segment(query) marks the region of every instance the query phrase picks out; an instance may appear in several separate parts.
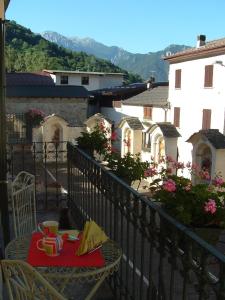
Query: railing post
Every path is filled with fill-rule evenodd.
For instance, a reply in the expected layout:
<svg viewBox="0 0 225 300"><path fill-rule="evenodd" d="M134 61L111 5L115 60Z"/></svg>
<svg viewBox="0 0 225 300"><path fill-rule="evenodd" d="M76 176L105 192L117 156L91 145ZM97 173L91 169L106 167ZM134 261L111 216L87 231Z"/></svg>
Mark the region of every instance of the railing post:
<svg viewBox="0 0 225 300"><path fill-rule="evenodd" d="M10 238L9 216L8 211L8 205L7 182L7 166L6 143L6 124L5 101L5 68L4 59L5 37L5 20L0 19L0 203L1 219L1 223L3 230L3 238L5 246L9 242Z"/></svg>

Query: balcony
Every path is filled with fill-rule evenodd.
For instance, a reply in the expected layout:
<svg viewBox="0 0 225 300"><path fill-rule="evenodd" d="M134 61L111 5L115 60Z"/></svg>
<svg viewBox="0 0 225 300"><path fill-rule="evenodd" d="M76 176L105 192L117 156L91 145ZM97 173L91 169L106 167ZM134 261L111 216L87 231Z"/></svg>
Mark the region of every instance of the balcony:
<svg viewBox="0 0 225 300"><path fill-rule="evenodd" d="M119 271L108 279L106 288L100 291L102 299L107 299L109 296L114 299L225 299L225 289L224 285L225 275L225 256L215 248L206 243L186 227L176 221L168 215L155 203L146 199L85 153L73 145L68 143L66 152L60 153L57 144L50 147L46 143L35 145L28 149L22 146L12 145L8 148L8 154L9 170L12 177L21 170L26 170L36 175L36 195L39 220L50 216L58 218L58 213L63 203L67 203L69 211L69 219L73 226L82 229L86 220L93 219L101 226L109 237L117 242L122 249L123 254ZM67 161L60 159L67 156Z"/></svg>

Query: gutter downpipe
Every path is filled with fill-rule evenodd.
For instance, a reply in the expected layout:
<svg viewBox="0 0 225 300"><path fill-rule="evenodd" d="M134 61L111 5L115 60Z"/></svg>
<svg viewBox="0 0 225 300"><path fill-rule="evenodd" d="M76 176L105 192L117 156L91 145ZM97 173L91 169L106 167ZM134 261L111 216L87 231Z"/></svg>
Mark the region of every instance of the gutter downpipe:
<svg viewBox="0 0 225 300"><path fill-rule="evenodd" d="M10 234L9 217L8 206L7 175L7 163L6 140L6 119L5 100L6 94L5 63L5 14L4 1L3 4L1 3L0 9L3 8L0 12L0 211L1 233L4 246L1 250L0 256L4 256L4 249L10 240Z"/></svg>

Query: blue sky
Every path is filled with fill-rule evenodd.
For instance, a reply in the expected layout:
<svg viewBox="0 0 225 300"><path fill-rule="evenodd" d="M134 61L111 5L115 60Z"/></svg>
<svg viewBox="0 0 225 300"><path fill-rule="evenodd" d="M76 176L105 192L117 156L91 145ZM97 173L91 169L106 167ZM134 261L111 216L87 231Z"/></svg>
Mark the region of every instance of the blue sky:
<svg viewBox="0 0 225 300"><path fill-rule="evenodd" d="M171 44L183 44L195 47L197 34L206 34L207 40L211 40L225 37L225 0L187 0L189 1L174 0L84 0L11 0L5 17L29 28L36 33L40 33L47 30L55 31L66 36L90 37L100 42L109 46L115 45L134 53L141 53L154 52L163 49Z"/></svg>

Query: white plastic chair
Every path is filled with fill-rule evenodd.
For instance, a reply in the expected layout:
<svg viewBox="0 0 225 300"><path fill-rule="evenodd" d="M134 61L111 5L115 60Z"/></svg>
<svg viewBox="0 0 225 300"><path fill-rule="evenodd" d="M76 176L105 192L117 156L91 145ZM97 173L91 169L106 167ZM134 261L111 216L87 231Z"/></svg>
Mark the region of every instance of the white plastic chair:
<svg viewBox="0 0 225 300"><path fill-rule="evenodd" d="M14 227L15 237L17 237L31 233L37 229L36 211L35 188L35 176L27 172L23 171L17 175L15 179L12 183L11 192L12 209L13 219L13 223Z"/></svg>
<svg viewBox="0 0 225 300"><path fill-rule="evenodd" d="M66 298L59 293L55 289L40 273L27 263L23 261L19 260L1 260L1 264L6 285L8 293L9 300L21 300L25 299L30 300L42 300L46 299L51 300L66 300Z"/></svg>

